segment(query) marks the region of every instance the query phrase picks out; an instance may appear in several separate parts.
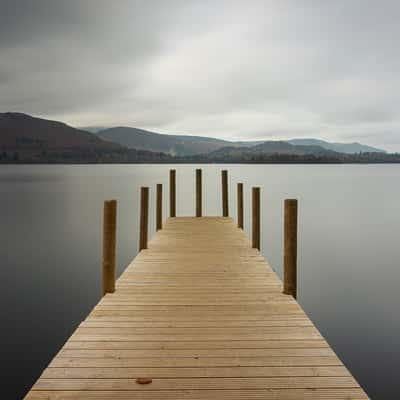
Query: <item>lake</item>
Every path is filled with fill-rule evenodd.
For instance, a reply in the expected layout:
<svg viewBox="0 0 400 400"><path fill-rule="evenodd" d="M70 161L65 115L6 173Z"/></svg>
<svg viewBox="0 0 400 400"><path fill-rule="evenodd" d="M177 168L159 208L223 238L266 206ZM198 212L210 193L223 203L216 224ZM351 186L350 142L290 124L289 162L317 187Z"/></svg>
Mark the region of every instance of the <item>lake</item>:
<svg viewBox="0 0 400 400"><path fill-rule="evenodd" d="M250 194L252 186L261 186L262 239L262 253L282 278L283 200L291 196L299 199L299 241L298 300L324 336L372 399L393 399L400 390L397 368L400 363L400 315L398 311L400 302L400 244L400 165L202 165L203 173L203 215L221 215L220 169L229 169L230 197L230 215L236 218L236 184L243 181L245 196L245 230L250 233ZM150 234L155 232L155 183L164 183L164 217L168 210L168 170L172 167L177 169L177 215L194 215L195 165L67 165L1 165L0 170L0 198L1 322L2 399L19 399L25 394L62 345L98 301L101 292L102 211L104 199L118 199L117 226L117 255L118 273L122 272L138 251L139 186L150 186Z"/></svg>

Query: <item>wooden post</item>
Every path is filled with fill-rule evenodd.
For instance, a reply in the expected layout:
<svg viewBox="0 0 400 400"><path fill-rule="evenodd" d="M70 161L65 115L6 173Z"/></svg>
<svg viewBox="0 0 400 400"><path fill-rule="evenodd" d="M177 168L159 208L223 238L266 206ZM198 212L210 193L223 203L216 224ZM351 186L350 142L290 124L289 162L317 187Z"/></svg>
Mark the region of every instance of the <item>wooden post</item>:
<svg viewBox="0 0 400 400"><path fill-rule="evenodd" d="M113 293L115 290L115 286L116 244L116 214L117 204L116 200L104 201L103 222L103 249L102 272L103 296L107 293Z"/></svg>
<svg viewBox="0 0 400 400"><path fill-rule="evenodd" d="M142 249L147 249L148 237L148 215L149 193L149 187L141 187L141 192L140 215L140 232L139 251L144 250Z"/></svg>
<svg viewBox="0 0 400 400"><path fill-rule="evenodd" d="M296 300L297 296L297 216L298 206L297 199L286 199L284 203L284 289L282 293L292 295Z"/></svg>
<svg viewBox="0 0 400 400"><path fill-rule="evenodd" d="M229 215L228 196L228 172L227 170L223 170L221 171L222 175L221 174L222 182L222 213L223 217L228 217Z"/></svg>
<svg viewBox="0 0 400 400"><path fill-rule="evenodd" d="M170 217L176 217L176 170L171 168L170 173L170 188L169 186L170 194Z"/></svg>
<svg viewBox="0 0 400 400"><path fill-rule="evenodd" d="M243 201L243 183L238 183L237 186L237 210L238 216L237 214L238 222L238 227L242 229L244 228L244 220Z"/></svg>
<svg viewBox="0 0 400 400"><path fill-rule="evenodd" d="M157 184L156 189L156 229L157 231L162 229L162 184Z"/></svg>
<svg viewBox="0 0 400 400"><path fill-rule="evenodd" d="M257 249L260 250L260 188L258 187L253 187L252 190L252 247Z"/></svg>
<svg viewBox="0 0 400 400"><path fill-rule="evenodd" d="M196 169L196 217L201 217L202 215L202 170L200 169Z"/></svg>

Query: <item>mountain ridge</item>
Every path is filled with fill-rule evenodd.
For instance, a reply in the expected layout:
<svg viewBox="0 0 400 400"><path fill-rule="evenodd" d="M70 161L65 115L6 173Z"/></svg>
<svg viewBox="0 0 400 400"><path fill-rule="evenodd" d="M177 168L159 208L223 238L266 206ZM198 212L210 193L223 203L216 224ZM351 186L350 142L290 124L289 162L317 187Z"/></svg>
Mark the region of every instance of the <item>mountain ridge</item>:
<svg viewBox="0 0 400 400"><path fill-rule="evenodd" d="M20 161L36 163L45 162L64 162L69 163L74 162L79 163L92 162L135 162L143 159L156 161L167 157L144 151L140 152L134 149L128 149L118 144L105 141L93 134L70 126L62 122L34 117L27 114L12 112L0 113L0 161L5 162L15 162Z"/></svg>
<svg viewBox="0 0 400 400"><path fill-rule="evenodd" d="M297 145L315 145L320 146L326 149L348 154L363 153L377 152L386 153L386 151L378 148L356 142L345 143L343 142L329 142L321 139L309 138L300 138L296 139L291 139L286 142Z"/></svg>
<svg viewBox="0 0 400 400"><path fill-rule="evenodd" d="M385 153L387 151L355 142L351 143L335 142L330 142L320 139L311 138L282 140L232 141L225 140L209 137L185 135L173 135L158 133L138 128L122 126L120 127L112 127L95 133L104 140L111 141L130 148L134 148L152 151L161 151L176 156L185 156L209 153L224 147L253 147L264 143L281 142L285 142L293 145L314 146L318 146L330 150L343 153L350 154L373 152L380 152Z"/></svg>
<svg viewBox="0 0 400 400"><path fill-rule="evenodd" d="M121 126L110 128L97 132L96 135L105 140L117 143L127 147L158 152L159 151L172 155L183 156L197 154L207 153L230 144L231 142L219 139L209 137L182 135L170 135L152 132L144 129Z"/></svg>
<svg viewBox="0 0 400 400"><path fill-rule="evenodd" d="M316 145L324 141L308 139L310 145L294 144L287 141L241 142L231 142L219 139L195 136L154 134L149 131L134 129L137 148L129 148L83 130L78 129L61 122L34 117L26 114L9 112L0 114L0 163L161 163L228 163L333 163L400 162L400 154L389 154L381 152L348 154L332 150ZM132 134L132 128L117 128L124 136ZM153 152L147 149L152 146Z"/></svg>

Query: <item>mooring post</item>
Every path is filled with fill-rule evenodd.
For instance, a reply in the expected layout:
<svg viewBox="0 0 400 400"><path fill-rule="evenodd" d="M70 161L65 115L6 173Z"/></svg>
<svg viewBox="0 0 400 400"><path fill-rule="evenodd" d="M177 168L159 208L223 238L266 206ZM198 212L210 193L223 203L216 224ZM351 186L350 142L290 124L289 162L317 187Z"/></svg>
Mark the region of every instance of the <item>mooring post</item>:
<svg viewBox="0 0 400 400"><path fill-rule="evenodd" d="M169 191L170 199L170 217L176 217L176 170L171 168L170 173Z"/></svg>
<svg viewBox="0 0 400 400"><path fill-rule="evenodd" d="M196 169L196 217L201 217L202 215L202 170L200 169Z"/></svg>
<svg viewBox="0 0 400 400"><path fill-rule="evenodd" d="M253 187L252 190L252 247L257 249L260 250L260 188L258 187Z"/></svg>
<svg viewBox="0 0 400 400"><path fill-rule="evenodd" d="M142 249L147 249L148 237L148 216L149 194L149 187L141 187L141 191L140 214L140 232L139 251L144 250Z"/></svg>
<svg viewBox="0 0 400 400"><path fill-rule="evenodd" d="M222 213L223 217L228 217L229 215L228 196L228 171L226 170L222 170L221 172L222 192Z"/></svg>
<svg viewBox="0 0 400 400"><path fill-rule="evenodd" d="M115 290L115 276L116 254L116 214L117 204L116 200L109 200L104 202L103 221L103 251L102 274L103 296L107 293L113 293Z"/></svg>
<svg viewBox="0 0 400 400"><path fill-rule="evenodd" d="M284 203L284 289L282 293L292 295L296 300L297 296L297 224L298 204L297 199L286 199Z"/></svg>
<svg viewBox="0 0 400 400"><path fill-rule="evenodd" d="M162 229L162 184L157 184L156 189L156 229L157 231Z"/></svg>
<svg viewBox="0 0 400 400"><path fill-rule="evenodd" d="M244 220L243 201L243 183L238 183L237 186L237 209L238 227L242 229L243 229L244 225Z"/></svg>

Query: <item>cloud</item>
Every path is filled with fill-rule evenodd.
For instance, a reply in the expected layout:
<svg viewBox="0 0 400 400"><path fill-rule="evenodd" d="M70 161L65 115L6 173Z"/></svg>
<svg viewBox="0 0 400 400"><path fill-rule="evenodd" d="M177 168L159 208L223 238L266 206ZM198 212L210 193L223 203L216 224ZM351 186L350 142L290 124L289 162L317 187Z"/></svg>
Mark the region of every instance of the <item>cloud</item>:
<svg viewBox="0 0 400 400"><path fill-rule="evenodd" d="M167 132L187 133L237 139L258 139L315 136L336 140L356 140L400 151L400 112L397 107L400 102L400 55L397 49L397 39L400 35L400 7L397 1L383 1L370 4L358 0L327 2L314 0L239 1L141 1L71 0L60 2L49 0L0 0L0 110L16 110L63 120L76 125L130 125Z"/></svg>

